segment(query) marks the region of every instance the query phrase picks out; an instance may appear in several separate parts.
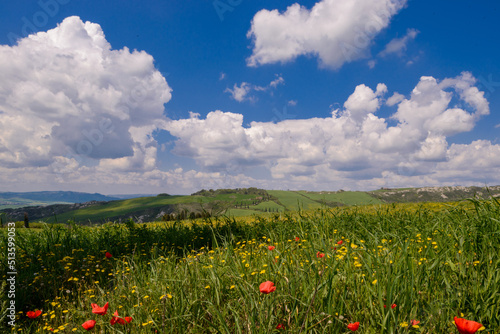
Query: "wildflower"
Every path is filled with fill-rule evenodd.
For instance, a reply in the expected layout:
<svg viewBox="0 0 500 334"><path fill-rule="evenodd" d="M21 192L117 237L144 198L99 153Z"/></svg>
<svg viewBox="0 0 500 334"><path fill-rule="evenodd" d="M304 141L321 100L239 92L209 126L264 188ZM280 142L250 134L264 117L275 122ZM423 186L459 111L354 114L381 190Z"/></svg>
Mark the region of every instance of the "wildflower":
<svg viewBox="0 0 500 334"><path fill-rule="evenodd" d="M480 323L468 320L461 318L454 317L454 321L457 328L460 333L461 334L473 334L477 332L482 326Z"/></svg>
<svg viewBox="0 0 500 334"><path fill-rule="evenodd" d="M393 309L398 306L396 304L392 304L391 307L391 309Z"/></svg>
<svg viewBox="0 0 500 334"><path fill-rule="evenodd" d="M275 246L268 246L268 249L271 251L275 249Z"/></svg>
<svg viewBox="0 0 500 334"><path fill-rule="evenodd" d="M111 258L112 256L112 254L108 252L105 253L106 258Z"/></svg>
<svg viewBox="0 0 500 334"><path fill-rule="evenodd" d="M132 317L125 317L123 318L119 317L117 309L114 313L110 322L111 325L116 325L114 324L118 323L122 325L126 325L124 324L129 323L132 321Z"/></svg>
<svg viewBox="0 0 500 334"><path fill-rule="evenodd" d="M33 319L41 315L42 311L40 310L37 310L33 311L29 311L25 314L30 318Z"/></svg>
<svg viewBox="0 0 500 334"><path fill-rule="evenodd" d="M318 259L319 258L323 258L325 255L325 254L318 251L316 255Z"/></svg>
<svg viewBox="0 0 500 334"><path fill-rule="evenodd" d="M269 281L268 281L261 283L259 289L261 293L268 294L276 290L276 287L275 287L273 282Z"/></svg>
<svg viewBox="0 0 500 334"><path fill-rule="evenodd" d="M300 238L299 237L295 237L295 241L298 241L296 242L300 241Z"/></svg>
<svg viewBox="0 0 500 334"><path fill-rule="evenodd" d="M94 327L96 323L96 321L94 320L89 320L85 322L82 325L83 328L88 331L94 328Z"/></svg>
<svg viewBox="0 0 500 334"><path fill-rule="evenodd" d="M351 323L347 325L347 328L351 330L352 331L357 331L359 327L359 322L354 322L356 323Z"/></svg>
<svg viewBox="0 0 500 334"><path fill-rule="evenodd" d="M337 243L338 245L342 245L343 244L343 240L339 240Z"/></svg>
<svg viewBox="0 0 500 334"><path fill-rule="evenodd" d="M285 329L285 326L284 325L280 323L280 325L279 323L276 327L276 329Z"/></svg>
<svg viewBox="0 0 500 334"><path fill-rule="evenodd" d="M108 302L102 307L100 307L96 304L92 303L91 305L92 309L92 313L100 315L105 315L107 312L108 306L109 308L109 304Z"/></svg>
<svg viewBox="0 0 500 334"><path fill-rule="evenodd" d="M417 328L420 326L416 326L421 322L417 320L411 320L410 325L413 327Z"/></svg>

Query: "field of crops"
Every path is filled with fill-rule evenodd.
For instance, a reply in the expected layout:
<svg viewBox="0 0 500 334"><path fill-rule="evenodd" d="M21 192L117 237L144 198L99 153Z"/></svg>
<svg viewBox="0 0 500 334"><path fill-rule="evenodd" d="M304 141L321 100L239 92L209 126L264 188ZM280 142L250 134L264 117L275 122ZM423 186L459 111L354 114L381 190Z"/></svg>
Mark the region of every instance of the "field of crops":
<svg viewBox="0 0 500 334"><path fill-rule="evenodd" d="M452 333L459 333L453 317L464 318L481 324L480 333L500 333L500 203L492 201L469 201L452 204L399 204L356 207L323 208L291 214L270 214L264 217L215 219L183 222L136 224L132 222L91 227L48 225L41 229L16 228L16 318L14 331L22 333L250 333ZM2 273L6 273L7 235L3 231L0 235ZM6 287L4 283L2 298L2 326L6 326Z"/></svg>

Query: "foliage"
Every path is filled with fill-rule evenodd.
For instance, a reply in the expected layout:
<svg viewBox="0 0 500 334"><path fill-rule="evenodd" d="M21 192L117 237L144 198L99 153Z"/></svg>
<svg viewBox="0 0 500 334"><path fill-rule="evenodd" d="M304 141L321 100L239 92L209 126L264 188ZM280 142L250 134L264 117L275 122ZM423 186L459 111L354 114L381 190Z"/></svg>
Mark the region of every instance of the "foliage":
<svg viewBox="0 0 500 334"><path fill-rule="evenodd" d="M449 205L439 203L328 208L311 211L241 219L216 217L193 221L141 224L129 221L125 224L106 224L94 227L46 225L42 230L18 229L16 235L18 275L17 279L16 304L18 311L17 329L27 334L45 331L85 333L81 325L89 319L97 320L96 332L169 333L273 333L282 330L291 333L348 333L347 325L360 322L360 333L456 333L453 316L479 321L485 328L484 333L497 333L500 325L500 203L493 199L488 201L473 200ZM91 314L91 302L103 306L107 301L112 311L132 317L133 321L118 328L110 324L108 318ZM266 294L259 292L259 286L269 280L277 289ZM42 309L42 315L35 319L27 318L26 312ZM6 237L1 237L2 257L5 257Z"/></svg>

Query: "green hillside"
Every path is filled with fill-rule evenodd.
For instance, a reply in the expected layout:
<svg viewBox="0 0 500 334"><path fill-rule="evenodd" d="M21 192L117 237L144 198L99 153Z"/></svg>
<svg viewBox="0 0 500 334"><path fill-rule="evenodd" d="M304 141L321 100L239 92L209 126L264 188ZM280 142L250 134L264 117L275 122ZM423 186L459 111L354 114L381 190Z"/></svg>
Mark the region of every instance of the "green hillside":
<svg viewBox="0 0 500 334"><path fill-rule="evenodd" d="M335 206L335 204L352 205L379 204L384 203L381 199L376 198L365 192L357 191L324 192L319 192L299 191L298 193L311 199L315 201L323 202L327 205L331 205Z"/></svg>
<svg viewBox="0 0 500 334"><path fill-rule="evenodd" d="M70 220L80 223L100 223L111 220L116 221L132 219L145 222L164 220L195 218L218 215L239 216L249 216L254 214L275 213L316 209L323 207L330 207L389 203L400 202L420 202L431 201L436 202L457 201L478 196L485 198L489 196L500 196L500 186L485 189L474 187L454 187L399 189L383 189L369 192L353 191L324 191L320 192L300 191L266 190L254 188L223 189L213 190L202 190L191 195L183 195L171 196L167 194L161 194L157 196L142 197L104 202L95 202L67 205L56 205L50 206L0 210L11 220L16 221L22 220L26 211L32 221L63 222Z"/></svg>
<svg viewBox="0 0 500 334"><path fill-rule="evenodd" d="M313 200L303 194L299 192L291 191L271 190L267 192L272 196L276 197L281 204L288 210L295 211L301 209L306 210L318 208L322 206L319 202Z"/></svg>

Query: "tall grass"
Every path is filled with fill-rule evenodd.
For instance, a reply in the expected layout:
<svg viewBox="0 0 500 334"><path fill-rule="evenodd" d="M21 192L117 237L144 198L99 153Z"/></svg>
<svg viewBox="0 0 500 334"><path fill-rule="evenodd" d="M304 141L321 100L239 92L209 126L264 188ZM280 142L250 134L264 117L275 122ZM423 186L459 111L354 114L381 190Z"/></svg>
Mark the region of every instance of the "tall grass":
<svg viewBox="0 0 500 334"><path fill-rule="evenodd" d="M60 227L48 225L39 231L19 229L16 237L18 272L16 303L18 314L17 329L25 333L46 332L86 332L80 325L90 319L98 320L93 332L112 333L268 333L277 332L300 333L348 333L347 324L360 321L359 333L457 333L453 321L454 315L483 323L486 333L500 333L500 203L492 200L445 205L397 205L326 209L296 214L255 218L250 223L231 219L214 219L189 223L111 224L95 227ZM132 316L131 324L112 326L109 321L115 309L122 316ZM110 306L107 316L91 314L91 302L102 306L108 301ZM259 293L259 285L266 281L273 281L277 291L267 294ZM42 316L33 320L26 317L26 311L43 309ZM5 240L2 240L2 265L5 255ZM412 320L421 321L416 327L411 325ZM114 256L105 258L106 251Z"/></svg>

